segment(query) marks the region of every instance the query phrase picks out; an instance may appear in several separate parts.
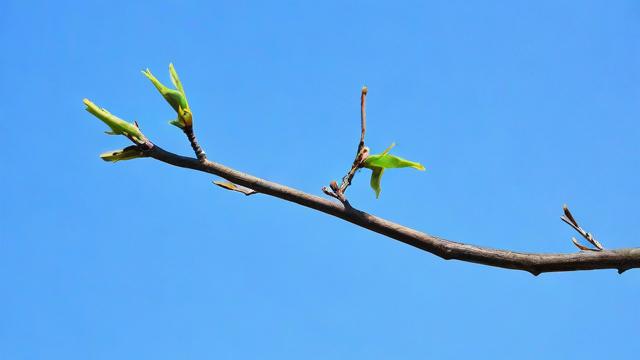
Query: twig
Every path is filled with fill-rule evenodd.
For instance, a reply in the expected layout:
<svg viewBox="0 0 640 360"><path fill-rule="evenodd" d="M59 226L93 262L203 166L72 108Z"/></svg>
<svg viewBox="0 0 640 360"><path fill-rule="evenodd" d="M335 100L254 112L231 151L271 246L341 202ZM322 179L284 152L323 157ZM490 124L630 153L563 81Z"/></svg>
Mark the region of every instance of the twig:
<svg viewBox="0 0 640 360"><path fill-rule="evenodd" d="M361 133L360 140L356 154L357 157L363 149L365 145L366 122L366 96L368 92L368 87L364 86L361 91Z"/></svg>
<svg viewBox="0 0 640 360"><path fill-rule="evenodd" d="M563 207L564 216L561 216L561 220L568 224L580 234L584 238L595 247L595 249L584 246L579 243L575 237L572 237L572 241L576 247L577 247L581 250L588 251L601 251L605 248L596 240L590 232L588 232L581 228L569 210L568 206L565 204Z"/></svg>
<svg viewBox="0 0 640 360"><path fill-rule="evenodd" d="M196 137L192 126L188 126L183 129L183 130L189 141L194 152L199 160L202 161L206 160L206 154L199 144Z"/></svg>
<svg viewBox="0 0 640 360"><path fill-rule="evenodd" d="M348 201L344 194L350 185L357 170L361 168L362 164L369 154L369 150L365 145L366 123L366 97L368 90L366 86L364 86L361 91L361 132L360 139L355 157L350 169L347 174L343 177L339 187L334 180L330 184L330 190L325 187L321 188L324 193L337 199L343 203L348 205Z"/></svg>

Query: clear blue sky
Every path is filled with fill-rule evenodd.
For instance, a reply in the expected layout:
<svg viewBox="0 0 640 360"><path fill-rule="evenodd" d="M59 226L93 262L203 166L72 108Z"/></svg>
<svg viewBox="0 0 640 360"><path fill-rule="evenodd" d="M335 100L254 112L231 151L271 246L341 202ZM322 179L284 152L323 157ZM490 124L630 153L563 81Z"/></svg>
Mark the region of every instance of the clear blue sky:
<svg viewBox="0 0 640 360"><path fill-rule="evenodd" d="M0 4L0 39L3 45L2 80L0 243L0 359L398 359L453 358L556 359L637 358L639 329L640 270L620 274L610 271L533 275L442 259L314 211L264 196L245 197L210 185L214 177L171 167L148 159L107 165L98 158L98 153L128 145L124 138L104 135L105 126L82 109L85 96L124 118L138 121L148 137L165 148L183 154L192 153L182 134L166 123L174 114L139 71L149 66L163 81L168 81L167 64L173 60L182 78L195 116L196 132L212 160L312 193L344 174L351 162L359 133L359 89L368 84L369 144L376 152L397 141L396 154L425 163L427 173L403 170L387 172L379 200L368 186L368 170L358 175L348 195L356 207L438 236L480 245L524 251L573 252L572 230L559 220L563 202L609 248L640 246L638 204L640 197L640 1L460 1L379 3L374 1L270 2L34 2L9 0Z"/></svg>

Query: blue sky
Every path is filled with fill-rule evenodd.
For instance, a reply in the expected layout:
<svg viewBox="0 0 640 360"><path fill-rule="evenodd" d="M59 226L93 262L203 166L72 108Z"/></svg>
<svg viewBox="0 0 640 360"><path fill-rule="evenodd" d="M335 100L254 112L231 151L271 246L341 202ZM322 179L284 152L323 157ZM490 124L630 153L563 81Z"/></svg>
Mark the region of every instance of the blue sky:
<svg viewBox="0 0 640 360"><path fill-rule="evenodd" d="M264 196L246 197L211 186L213 177L172 167L147 159L107 165L97 157L100 152L128 145L124 138L104 135L105 126L83 110L81 99L87 97L125 119L138 121L147 136L167 150L190 155L188 142L168 121L173 113L139 71L149 66L164 82L168 80L167 66L172 60L180 73L194 113L196 131L211 160L315 194L331 180L340 178L350 165L359 135L359 88L369 86L367 144L376 152L397 141L396 154L425 163L427 173L410 170L388 171L378 201L368 186L368 170L359 174L348 194L355 207L436 235L480 245L524 251L573 252L572 230L559 220L562 204L568 202L577 218L609 248L640 246L638 204L640 113L640 3L636 1L331 2L67 2L7 1L0 4L0 38L5 50L2 62L2 163L0 217L0 359L278 359L571 358L636 358L638 351L640 272L634 269L621 276L614 271L544 274L540 276L442 259L320 213Z"/></svg>

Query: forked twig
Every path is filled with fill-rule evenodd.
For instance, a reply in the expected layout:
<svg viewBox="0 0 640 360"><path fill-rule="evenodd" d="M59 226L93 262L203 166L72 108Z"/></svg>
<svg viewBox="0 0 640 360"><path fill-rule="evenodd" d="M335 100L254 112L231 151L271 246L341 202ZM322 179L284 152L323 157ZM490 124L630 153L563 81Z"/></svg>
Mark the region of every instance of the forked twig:
<svg viewBox="0 0 640 360"><path fill-rule="evenodd" d="M572 236L572 241L576 247L584 251L601 251L605 248L595 239L591 233L586 231L582 228L579 225L569 210L567 205L565 204L563 208L564 215L560 219L569 225L591 244L596 248L591 248L580 244L576 238Z"/></svg>

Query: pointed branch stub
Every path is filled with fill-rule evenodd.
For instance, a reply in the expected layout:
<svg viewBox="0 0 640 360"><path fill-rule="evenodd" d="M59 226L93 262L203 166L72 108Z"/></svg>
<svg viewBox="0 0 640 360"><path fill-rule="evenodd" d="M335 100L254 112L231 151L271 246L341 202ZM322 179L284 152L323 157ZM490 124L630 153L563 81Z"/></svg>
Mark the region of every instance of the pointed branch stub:
<svg viewBox="0 0 640 360"><path fill-rule="evenodd" d="M255 194L259 192L254 190L234 183L227 181L212 181L213 183L214 184L224 189L241 193L247 196Z"/></svg>

